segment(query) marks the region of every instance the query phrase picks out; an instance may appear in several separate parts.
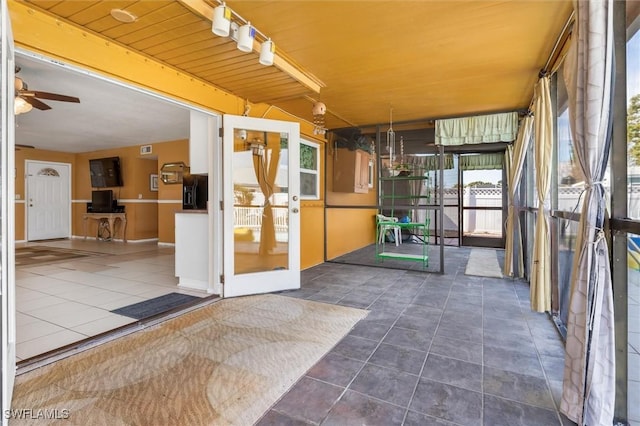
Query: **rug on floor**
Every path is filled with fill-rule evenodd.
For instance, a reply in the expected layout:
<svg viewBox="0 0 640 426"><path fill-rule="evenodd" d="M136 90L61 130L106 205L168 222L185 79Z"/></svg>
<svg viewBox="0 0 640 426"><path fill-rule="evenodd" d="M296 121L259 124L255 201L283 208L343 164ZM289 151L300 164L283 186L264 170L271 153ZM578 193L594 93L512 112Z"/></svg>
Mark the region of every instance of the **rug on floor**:
<svg viewBox="0 0 640 426"><path fill-rule="evenodd" d="M259 295L221 300L154 326L17 376L12 407L36 410L68 410L69 424L205 425L252 425L312 366L345 336L369 311L276 295Z"/></svg>
<svg viewBox="0 0 640 426"><path fill-rule="evenodd" d="M465 275L470 275L486 277L502 278L503 276L498 260L496 250L483 248L475 248L471 250L465 272Z"/></svg>
<svg viewBox="0 0 640 426"><path fill-rule="evenodd" d="M86 252L77 250L52 247L34 246L28 247L17 247L15 250L15 262L16 266L29 266L50 263L95 255L95 253Z"/></svg>
<svg viewBox="0 0 640 426"><path fill-rule="evenodd" d="M133 304L112 310L109 312L137 319L141 319L150 317L157 314L165 312L196 300L200 300L201 298L194 296L173 292L158 297Z"/></svg>

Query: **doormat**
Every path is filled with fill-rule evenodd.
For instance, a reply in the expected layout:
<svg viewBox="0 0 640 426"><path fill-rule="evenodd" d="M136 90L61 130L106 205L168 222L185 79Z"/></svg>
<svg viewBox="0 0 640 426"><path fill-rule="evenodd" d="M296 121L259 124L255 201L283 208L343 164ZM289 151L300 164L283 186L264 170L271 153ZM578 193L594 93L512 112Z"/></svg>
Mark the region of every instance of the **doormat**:
<svg viewBox="0 0 640 426"><path fill-rule="evenodd" d="M204 425L253 425L294 384L347 334L369 311L270 294L220 300L152 327L136 332L18 376L13 394L12 408L27 408L36 412L47 410L68 413L68 418L59 424Z"/></svg>
<svg viewBox="0 0 640 426"><path fill-rule="evenodd" d="M32 246L28 247L19 247L15 249L15 266L29 266L64 261L77 258L81 258L95 255L95 253L86 252L69 249L64 249L53 247Z"/></svg>
<svg viewBox="0 0 640 426"><path fill-rule="evenodd" d="M488 249L471 249L465 273L465 275L472 275L476 276L502 278L503 277L501 269L498 262L496 250Z"/></svg>
<svg viewBox="0 0 640 426"><path fill-rule="evenodd" d="M156 314L163 313L175 308L191 302L195 300L201 300L200 297L173 292L168 294L144 301L112 310L109 312L137 319L141 319L150 317Z"/></svg>

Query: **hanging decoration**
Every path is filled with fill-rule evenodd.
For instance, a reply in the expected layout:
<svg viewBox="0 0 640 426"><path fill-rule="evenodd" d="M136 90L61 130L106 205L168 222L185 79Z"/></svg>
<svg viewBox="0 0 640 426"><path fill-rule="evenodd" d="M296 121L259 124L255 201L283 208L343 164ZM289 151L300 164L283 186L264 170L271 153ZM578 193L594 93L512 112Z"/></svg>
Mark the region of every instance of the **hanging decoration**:
<svg viewBox="0 0 640 426"><path fill-rule="evenodd" d="M391 107L390 112L390 125L387 131L386 144L386 149L389 154L389 163L391 167L395 160L395 133L393 129L393 124L392 113L393 109Z"/></svg>
<svg viewBox="0 0 640 426"><path fill-rule="evenodd" d="M315 102L312 107L313 121L314 126L313 135L324 135L326 132L325 123L326 105L321 102Z"/></svg>

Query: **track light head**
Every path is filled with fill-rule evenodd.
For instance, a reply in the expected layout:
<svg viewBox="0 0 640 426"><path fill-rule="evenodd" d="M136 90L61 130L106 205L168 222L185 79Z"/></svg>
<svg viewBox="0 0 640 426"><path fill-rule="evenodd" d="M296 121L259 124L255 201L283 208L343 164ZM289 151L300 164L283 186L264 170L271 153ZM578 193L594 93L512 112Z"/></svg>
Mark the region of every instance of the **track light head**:
<svg viewBox="0 0 640 426"><path fill-rule="evenodd" d="M247 22L247 23L239 28L238 35L237 48L244 52L251 52L253 49L253 43L255 36L256 30L251 26L251 22Z"/></svg>
<svg viewBox="0 0 640 426"><path fill-rule="evenodd" d="M274 61L275 43L269 38L261 44L261 47L259 60L260 64L267 66L273 65Z"/></svg>
<svg viewBox="0 0 640 426"><path fill-rule="evenodd" d="M231 17L231 9L227 8L224 2L214 9L212 24L212 32L219 36L225 37L229 36L230 31Z"/></svg>

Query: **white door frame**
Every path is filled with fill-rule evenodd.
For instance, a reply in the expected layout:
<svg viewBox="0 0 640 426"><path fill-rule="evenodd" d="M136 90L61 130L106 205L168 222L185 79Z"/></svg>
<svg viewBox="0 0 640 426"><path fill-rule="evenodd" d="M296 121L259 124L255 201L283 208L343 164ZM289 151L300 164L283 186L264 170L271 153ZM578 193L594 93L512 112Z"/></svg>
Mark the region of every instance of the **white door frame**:
<svg viewBox="0 0 640 426"><path fill-rule="evenodd" d="M29 234L30 217L29 214L30 200L29 191L30 193L29 181L29 171L30 165L37 164L42 164L44 168L49 165L52 166L66 166L68 170L67 182L68 192L68 196L67 203L68 207L67 222L67 227L68 231L66 237L71 239L72 233L72 164L68 163L36 160L25 160L25 164L24 168L25 172L24 180L25 184L24 186L25 190L25 234L27 242L33 240Z"/></svg>
<svg viewBox="0 0 640 426"><path fill-rule="evenodd" d="M2 160L0 180L0 206L0 277L1 309L0 313L2 348L2 425L8 424L8 420L5 415L5 410L11 409L11 403L16 370L16 321L15 298L15 202L14 198L15 190L15 119L13 106L14 92L14 74L15 66L13 41L10 21L6 0L2 0L0 6L0 37L1 41L0 98L1 123L0 128L1 149L0 156Z"/></svg>
<svg viewBox="0 0 640 426"><path fill-rule="evenodd" d="M223 122L223 190L223 238L224 242L223 255L223 265L224 275L223 298L300 288L300 224L299 155L300 133L299 123L231 115L223 115ZM233 155L236 136L240 130L274 132L288 135L288 164L287 168L288 178L288 268L235 275L234 203Z"/></svg>

